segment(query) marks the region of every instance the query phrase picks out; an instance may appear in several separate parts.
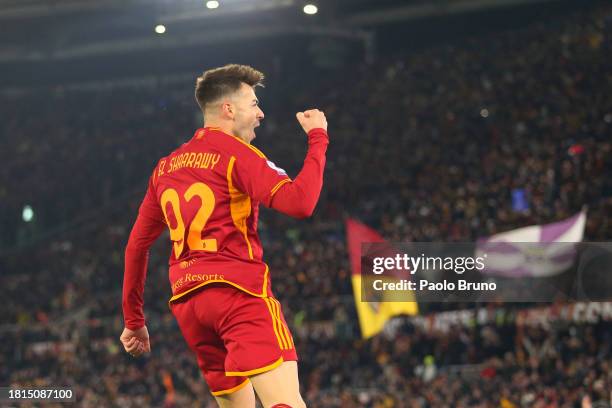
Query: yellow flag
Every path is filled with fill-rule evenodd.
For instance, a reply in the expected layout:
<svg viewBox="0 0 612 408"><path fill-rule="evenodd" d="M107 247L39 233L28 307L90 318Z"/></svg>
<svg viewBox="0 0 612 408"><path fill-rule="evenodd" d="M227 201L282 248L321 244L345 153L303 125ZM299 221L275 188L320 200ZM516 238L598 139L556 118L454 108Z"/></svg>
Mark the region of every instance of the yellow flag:
<svg viewBox="0 0 612 408"><path fill-rule="evenodd" d="M391 317L404 314L409 315L414 315L418 314L418 305L416 301L401 302L393 301L386 299L384 293L379 302L363 302L361 294L362 288L361 261L361 244L364 242L386 242L376 231L353 219L348 219L346 223L347 239L347 243L352 272L352 281L354 297L362 335L363 338L368 338L374 336L382 330L385 324Z"/></svg>

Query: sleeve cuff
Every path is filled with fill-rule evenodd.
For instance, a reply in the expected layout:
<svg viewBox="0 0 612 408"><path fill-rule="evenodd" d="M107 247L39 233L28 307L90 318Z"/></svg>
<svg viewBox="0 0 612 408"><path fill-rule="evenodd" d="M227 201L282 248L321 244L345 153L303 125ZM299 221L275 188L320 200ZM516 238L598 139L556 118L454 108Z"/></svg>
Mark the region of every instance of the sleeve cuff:
<svg viewBox="0 0 612 408"><path fill-rule="evenodd" d="M145 321L144 319L132 320L125 320L124 318L124 327L130 330L137 330L145 326Z"/></svg>
<svg viewBox="0 0 612 408"><path fill-rule="evenodd" d="M308 137L309 139L313 138L317 136L323 136L327 139L328 138L328 134L326 130L322 128L313 128L315 129L311 129L308 133Z"/></svg>

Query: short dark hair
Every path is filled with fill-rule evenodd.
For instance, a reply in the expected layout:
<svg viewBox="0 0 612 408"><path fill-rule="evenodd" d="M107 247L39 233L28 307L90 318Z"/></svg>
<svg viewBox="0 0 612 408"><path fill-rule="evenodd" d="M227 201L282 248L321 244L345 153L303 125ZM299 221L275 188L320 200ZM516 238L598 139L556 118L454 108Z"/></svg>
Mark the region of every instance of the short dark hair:
<svg viewBox="0 0 612 408"><path fill-rule="evenodd" d="M198 104L203 112L207 105L218 100L222 97L240 90L241 83L245 83L250 86L263 86L264 74L250 66L235 64L229 64L221 67L205 71L196 81L195 96Z"/></svg>

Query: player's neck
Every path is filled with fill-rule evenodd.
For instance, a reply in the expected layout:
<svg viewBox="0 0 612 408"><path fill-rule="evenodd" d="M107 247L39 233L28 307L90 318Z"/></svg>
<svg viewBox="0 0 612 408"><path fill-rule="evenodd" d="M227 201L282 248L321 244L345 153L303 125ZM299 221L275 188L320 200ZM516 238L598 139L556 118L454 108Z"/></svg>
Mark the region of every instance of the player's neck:
<svg viewBox="0 0 612 408"><path fill-rule="evenodd" d="M244 139L234 133L231 127L227 124L217 121L205 121L203 127L206 128L214 128L218 129L227 134L238 138L244 141ZM245 143L251 143L246 141L245 141Z"/></svg>
<svg viewBox="0 0 612 408"><path fill-rule="evenodd" d="M220 130L227 134L233 135L231 127L221 121L205 121L203 127L206 128L215 128Z"/></svg>

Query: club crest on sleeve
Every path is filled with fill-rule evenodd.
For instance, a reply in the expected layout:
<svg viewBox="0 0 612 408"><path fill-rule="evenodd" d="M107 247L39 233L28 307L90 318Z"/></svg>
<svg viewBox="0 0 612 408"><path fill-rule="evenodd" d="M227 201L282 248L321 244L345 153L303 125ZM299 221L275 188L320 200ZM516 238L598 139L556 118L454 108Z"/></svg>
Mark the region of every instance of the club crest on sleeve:
<svg viewBox="0 0 612 408"><path fill-rule="evenodd" d="M280 175L286 176L287 174L285 170L276 166L272 161L268 160L266 161L269 167L273 169Z"/></svg>

